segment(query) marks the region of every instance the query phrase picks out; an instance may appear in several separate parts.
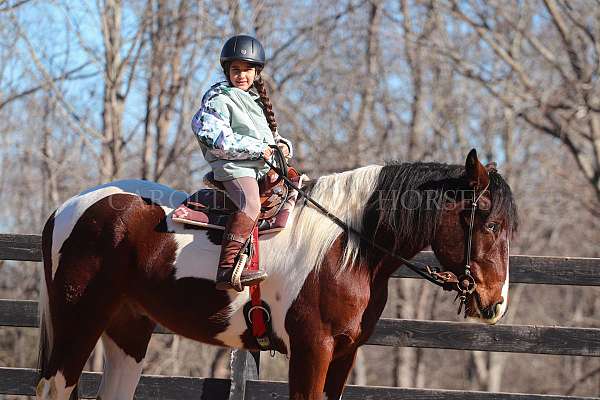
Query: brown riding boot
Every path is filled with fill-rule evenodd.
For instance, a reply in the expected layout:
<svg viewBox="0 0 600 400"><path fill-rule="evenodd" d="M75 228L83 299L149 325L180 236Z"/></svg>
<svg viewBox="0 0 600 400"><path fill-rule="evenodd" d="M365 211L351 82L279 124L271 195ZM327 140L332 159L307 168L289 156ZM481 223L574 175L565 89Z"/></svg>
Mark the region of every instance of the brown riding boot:
<svg viewBox="0 0 600 400"><path fill-rule="evenodd" d="M231 215L226 227L223 237L221 250L217 273L216 284L216 288L220 290L234 289L241 291L243 286L249 286L254 285L264 280L267 276L266 272L261 270L253 271L246 270L244 265L240 278L240 286L236 288L233 284L234 265L237 257L241 249L246 241L251 235L256 222L241 210Z"/></svg>

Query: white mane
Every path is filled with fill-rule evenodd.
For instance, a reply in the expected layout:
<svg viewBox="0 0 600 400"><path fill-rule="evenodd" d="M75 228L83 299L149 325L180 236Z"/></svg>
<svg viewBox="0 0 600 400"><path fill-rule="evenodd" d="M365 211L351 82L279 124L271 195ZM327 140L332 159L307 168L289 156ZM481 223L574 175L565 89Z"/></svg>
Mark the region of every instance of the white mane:
<svg viewBox="0 0 600 400"><path fill-rule="evenodd" d="M309 268L319 268L322 263L327 252L343 231L339 226L312 205L307 203L296 208L293 215L294 223L274 238L273 245L280 252L274 251L272 255L277 261L273 260L273 265L286 262L280 258L294 259ZM381 166L368 166L353 170L326 176L319 178L311 191L310 196L334 215L356 230L361 231L363 214L366 202L375 189ZM356 261L359 251L359 239L353 235L349 236L339 268L342 270ZM287 249L286 253L280 250ZM281 243L284 239L287 243Z"/></svg>

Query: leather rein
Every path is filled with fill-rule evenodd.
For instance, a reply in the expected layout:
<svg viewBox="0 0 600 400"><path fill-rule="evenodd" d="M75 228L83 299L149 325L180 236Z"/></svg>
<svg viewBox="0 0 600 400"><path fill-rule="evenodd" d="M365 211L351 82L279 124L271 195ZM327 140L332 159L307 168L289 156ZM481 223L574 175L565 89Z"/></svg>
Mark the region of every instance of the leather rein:
<svg viewBox="0 0 600 400"><path fill-rule="evenodd" d="M339 226L346 232L354 234L374 248L399 261L423 278L447 291L456 291L457 293L455 300L459 300L459 305L458 314L461 314L463 306L466 302L469 296L475 292L477 285L471 272L471 256L473 232L476 209L480 200L489 187L489 183L478 195L474 195L471 204L469 224L466 240L465 255L466 264L463 274L458 277L453 273L449 271L442 271L438 268L425 264L417 265L405 258L373 241L360 232L348 225L330 212L293 183L281 169L271 163L269 160L263 159L284 181L288 186L295 190L327 217ZM271 146L277 155L278 163L282 165L283 170L287 170L287 165L280 149L276 146ZM467 311L465 306L464 317L467 318Z"/></svg>

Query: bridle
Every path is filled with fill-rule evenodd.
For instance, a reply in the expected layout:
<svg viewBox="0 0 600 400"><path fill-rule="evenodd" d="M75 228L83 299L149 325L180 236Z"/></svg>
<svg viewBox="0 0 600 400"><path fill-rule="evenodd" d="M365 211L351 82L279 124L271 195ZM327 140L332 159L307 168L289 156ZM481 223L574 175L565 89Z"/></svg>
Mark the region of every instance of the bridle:
<svg viewBox="0 0 600 400"><path fill-rule="evenodd" d="M475 214L480 200L489 187L489 181L484 189L477 194L474 190L470 212L469 227L467 233L465 251L465 270L463 274L458 277L458 281L456 285L457 295L454 301L459 300L459 308L457 314L461 314L462 308L466 303L468 296L473 294L476 290L477 286L471 271L471 263L472 243ZM467 317L465 307L465 318Z"/></svg>
<svg viewBox="0 0 600 400"><path fill-rule="evenodd" d="M444 271L426 264L419 266L405 258L376 243L355 229L351 227L334 215L313 199L301 189L294 184L282 171L268 160L264 159L267 165L274 169L277 174L284 180L286 184L296 191L326 216L348 233L352 233L371 246L391 257L401 262L416 273L423 278L447 291L456 291L457 293L455 300L459 300L459 305L458 314L461 314L463 306L466 305L467 299L477 290L477 285L471 271L471 258L473 231L476 211L479 205L480 200L489 187L489 182L478 194L474 192L471 204L469 224L465 240L465 271L458 277L453 273L449 271ZM280 156L278 159L279 163L283 163L282 168L287 171L287 165L285 165L285 157ZM276 146L271 146L277 153L282 151ZM465 319L467 316L467 311L465 306Z"/></svg>

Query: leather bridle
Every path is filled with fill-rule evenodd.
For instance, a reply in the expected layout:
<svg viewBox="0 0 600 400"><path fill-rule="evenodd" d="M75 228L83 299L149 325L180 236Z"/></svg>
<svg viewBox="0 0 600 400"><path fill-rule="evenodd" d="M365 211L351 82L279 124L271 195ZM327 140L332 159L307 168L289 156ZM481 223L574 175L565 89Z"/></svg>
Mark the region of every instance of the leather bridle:
<svg viewBox="0 0 600 400"><path fill-rule="evenodd" d="M478 193L474 192L471 204L469 224L466 234L465 259L465 269L462 275L458 277L453 273L449 271L444 271L426 264L419 266L405 258L376 243L358 231L348 225L330 212L313 199L301 189L294 184L285 174L281 173L280 169L265 159L264 161L284 180L286 184L296 191L326 216L348 233L352 233L373 247L393 258L401 262L416 273L423 278L447 291L456 291L457 293L455 300L459 300L459 305L458 314L461 314L462 308L466 304L468 297L476 291L477 285L471 271L471 258L472 244L475 215L480 200L489 187L489 182L483 190ZM465 319L467 311L465 306Z"/></svg>
<svg viewBox="0 0 600 400"><path fill-rule="evenodd" d="M471 272L471 262L472 244L475 215L480 200L489 187L489 181L485 188L478 194L474 192L473 200L471 204L469 224L466 238L465 255L465 270L463 275L459 276L456 291L457 289L457 296L454 301L459 300L459 305L458 314L461 314L462 306L466 304L467 297L475 292L477 285ZM466 317L466 307L465 309L465 319Z"/></svg>

